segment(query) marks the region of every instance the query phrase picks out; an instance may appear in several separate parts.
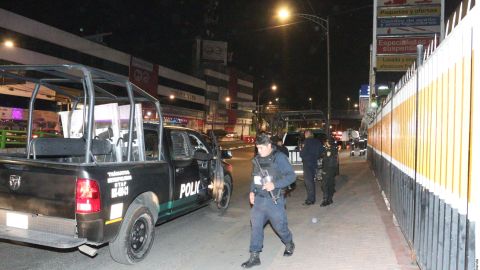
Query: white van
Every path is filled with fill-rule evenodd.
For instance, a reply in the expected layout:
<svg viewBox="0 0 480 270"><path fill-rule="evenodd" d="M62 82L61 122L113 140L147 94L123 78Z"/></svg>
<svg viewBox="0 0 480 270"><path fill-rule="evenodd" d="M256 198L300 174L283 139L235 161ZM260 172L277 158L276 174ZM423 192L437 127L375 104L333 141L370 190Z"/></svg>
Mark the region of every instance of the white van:
<svg viewBox="0 0 480 270"><path fill-rule="evenodd" d="M297 176L303 176L303 167L302 160L300 156L300 151L303 144L304 137L303 132L297 131L291 131L293 132L288 132L284 134L283 139L283 143L285 147L289 150L289 160ZM318 139L326 138L326 133L322 130L312 130L314 137Z"/></svg>

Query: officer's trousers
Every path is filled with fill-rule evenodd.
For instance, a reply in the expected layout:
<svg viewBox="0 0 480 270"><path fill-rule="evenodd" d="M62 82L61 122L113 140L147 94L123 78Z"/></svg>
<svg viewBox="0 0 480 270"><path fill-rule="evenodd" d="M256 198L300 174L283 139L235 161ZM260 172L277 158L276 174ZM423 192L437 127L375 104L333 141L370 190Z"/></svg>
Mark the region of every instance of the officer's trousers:
<svg viewBox="0 0 480 270"><path fill-rule="evenodd" d="M303 161L303 173L305 186L306 188L307 196L306 200L307 200L313 203L316 201L316 192L314 179L316 175L316 171L318 166L317 161L313 162L309 162Z"/></svg>
<svg viewBox="0 0 480 270"><path fill-rule="evenodd" d="M323 200L332 200L334 192L335 192L335 180L336 168L325 168L325 173L323 176Z"/></svg>
<svg viewBox="0 0 480 270"><path fill-rule="evenodd" d="M250 252L261 252L263 247L264 235L264 226L269 220L276 233L280 236L281 240L284 244L292 242L292 234L288 227L287 217L285 209L285 200L283 196L277 199L277 204L274 203L271 197L267 196L265 197L255 196L254 204L251 210L251 222L252 230L251 228Z"/></svg>

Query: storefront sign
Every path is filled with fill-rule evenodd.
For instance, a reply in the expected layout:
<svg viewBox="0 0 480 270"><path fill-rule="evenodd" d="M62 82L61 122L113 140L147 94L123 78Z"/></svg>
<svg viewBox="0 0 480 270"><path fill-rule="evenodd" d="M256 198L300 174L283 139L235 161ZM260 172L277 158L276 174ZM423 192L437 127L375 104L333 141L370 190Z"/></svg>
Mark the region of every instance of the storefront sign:
<svg viewBox="0 0 480 270"><path fill-rule="evenodd" d="M410 5L429 4L440 4L440 0L378 0L378 6L395 6Z"/></svg>
<svg viewBox="0 0 480 270"><path fill-rule="evenodd" d="M412 16L441 16L441 5L436 5L426 6L418 5L420 6L404 7L384 8L382 7L378 9L378 13L377 18L387 17L391 17Z"/></svg>
<svg viewBox="0 0 480 270"><path fill-rule="evenodd" d="M395 56L390 55L386 56L377 56L377 61L376 66L378 71L404 71L408 70L416 60L416 56L405 55L401 55Z"/></svg>
<svg viewBox="0 0 480 270"><path fill-rule="evenodd" d="M131 82L146 91L151 95L155 97L157 96L158 78L158 65L150 63L139 58L131 57L129 74L129 78Z"/></svg>
<svg viewBox="0 0 480 270"><path fill-rule="evenodd" d="M220 62L226 64L227 62L227 42L219 41L207 40L203 40L202 43L202 59L203 61Z"/></svg>
<svg viewBox="0 0 480 270"><path fill-rule="evenodd" d="M403 27L381 28L377 28L377 36L386 36L403 35L401 36L410 35L432 35L436 34L439 35L440 31L440 27L439 25L437 26L425 26L407 27Z"/></svg>
<svg viewBox="0 0 480 270"><path fill-rule="evenodd" d="M440 26L440 16L418 16L416 17L401 17L381 18L377 19L377 26L380 28L407 27L422 26Z"/></svg>
<svg viewBox="0 0 480 270"><path fill-rule="evenodd" d="M385 38L379 37L377 40L377 54L415 54L417 49L416 48L418 44L422 44L426 47L433 39L433 37L413 37L391 38Z"/></svg>

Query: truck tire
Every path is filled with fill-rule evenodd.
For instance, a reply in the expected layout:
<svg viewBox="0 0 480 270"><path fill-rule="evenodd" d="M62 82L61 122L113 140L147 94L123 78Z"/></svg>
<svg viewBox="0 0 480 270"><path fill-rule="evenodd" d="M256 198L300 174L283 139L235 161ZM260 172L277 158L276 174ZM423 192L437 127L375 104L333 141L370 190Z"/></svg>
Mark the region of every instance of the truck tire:
<svg viewBox="0 0 480 270"><path fill-rule="evenodd" d="M222 198L219 202L215 202L213 199L210 203L210 208L213 210L218 211L222 214L228 208L231 198L233 188L232 184L232 180L230 175L226 174L224 177L224 187L223 191Z"/></svg>
<svg viewBox="0 0 480 270"><path fill-rule="evenodd" d="M148 208L142 205L134 203L129 208L122 223L120 230L116 238L109 245L111 257L117 262L130 265L139 262L145 258L149 252L154 241L154 220Z"/></svg>

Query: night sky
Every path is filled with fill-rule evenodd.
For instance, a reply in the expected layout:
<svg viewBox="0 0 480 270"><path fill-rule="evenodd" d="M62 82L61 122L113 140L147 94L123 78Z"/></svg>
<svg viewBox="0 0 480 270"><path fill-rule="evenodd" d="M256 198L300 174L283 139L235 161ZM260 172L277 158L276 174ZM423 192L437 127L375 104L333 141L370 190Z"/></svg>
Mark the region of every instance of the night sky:
<svg viewBox="0 0 480 270"><path fill-rule="evenodd" d="M326 110L327 81L326 64L326 43L324 31L313 23L299 19L292 20L289 25L278 27L281 23L275 19L276 8L283 4L287 4L299 13L315 14L321 17L330 16L332 109L346 109L348 95L356 102L360 85L368 82L369 60L369 49L372 39L373 0L302 0L292 1L254 0L161 0L139 1L104 0L65 1L55 0L1 0L0 7L78 35L85 36L101 33L113 33L103 39L106 45L155 63L190 74L192 63L192 45L195 38L199 36L207 39L228 41L229 51L233 53L233 59L230 64L255 77L256 88L267 88L273 83L278 85L279 90L278 94L265 95L264 101L279 95L282 103L293 109L309 108L308 97L313 97L313 108ZM446 16L458 5L461 0L446 0ZM389 79L396 81L399 74L393 74Z"/></svg>

